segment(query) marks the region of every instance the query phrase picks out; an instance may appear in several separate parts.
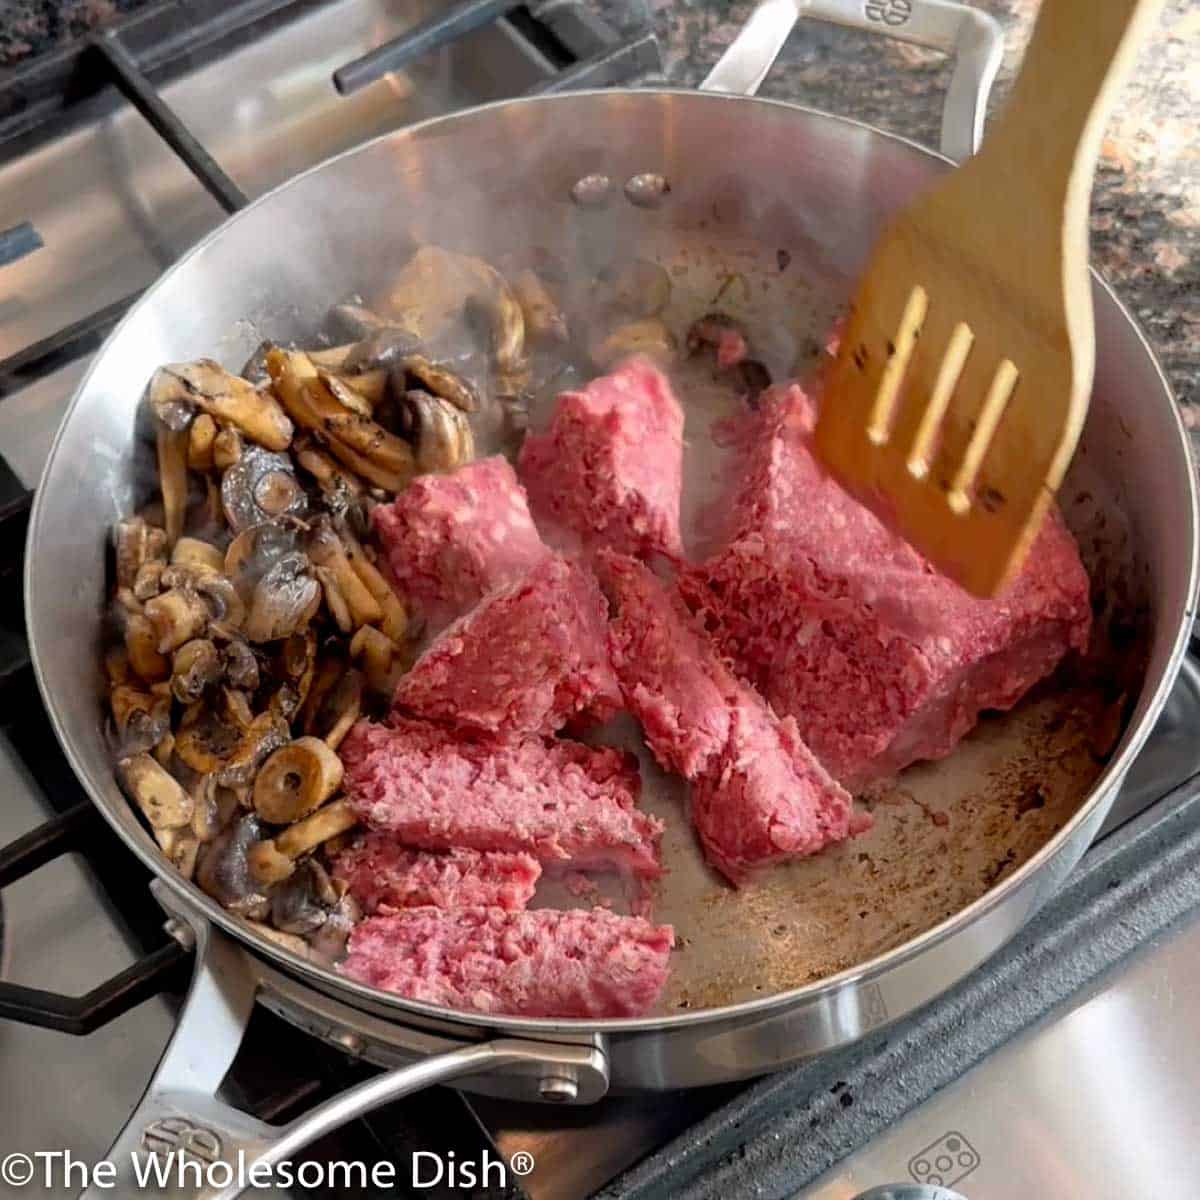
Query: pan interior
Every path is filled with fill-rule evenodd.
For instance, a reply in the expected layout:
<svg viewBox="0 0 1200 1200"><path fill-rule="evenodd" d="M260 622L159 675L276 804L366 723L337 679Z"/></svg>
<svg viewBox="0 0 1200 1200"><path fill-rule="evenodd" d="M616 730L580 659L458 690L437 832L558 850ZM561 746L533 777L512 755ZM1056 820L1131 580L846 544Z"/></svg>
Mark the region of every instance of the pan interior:
<svg viewBox="0 0 1200 1200"><path fill-rule="evenodd" d="M677 331L714 306L741 318L777 379L816 353L884 216L945 167L935 158L861 127L781 106L690 95L614 93L499 106L396 135L331 162L250 208L164 278L111 341L79 395L44 476L29 579L32 642L57 726L90 790L130 840L156 854L113 782L95 687L79 686L98 662L108 525L143 500L154 479L148 447L136 434L138 398L160 363L208 355L237 370L263 338L305 344L318 332L329 306L352 297L382 307L390 283L416 245L434 243L502 263L540 246L582 274L620 256L661 262L674 282L667 320ZM1155 489L1150 450L1169 443L1171 427L1161 419L1139 446L1128 425L1143 397L1126 395L1112 357L1138 348L1112 303L1097 314L1113 328L1098 365L1097 392L1083 447L1060 498L1094 580L1102 662L1111 661L1110 631L1120 630L1120 669L1057 680L1007 714L987 717L950 759L912 769L870 800L877 824L869 834L735 892L704 866L687 822L684 789L642 754L644 804L667 823L663 854L669 867L654 915L675 925L679 939L664 1014L720 1006L788 991L897 947L966 907L1036 853L1083 805L1104 765L1093 735L1097 716L1123 700L1136 720L1147 701L1143 680L1165 670L1172 632L1151 608L1179 602L1163 548L1170 522L1189 518L1138 497ZM677 380L687 413L685 490L692 538L696 508L711 497L719 455L708 432L714 418L728 414L732 396L685 369ZM656 209L626 202L622 181L647 170L665 174L671 189ZM571 183L592 172L614 181L608 204L586 210L570 202ZM632 724L609 732L640 746Z"/></svg>

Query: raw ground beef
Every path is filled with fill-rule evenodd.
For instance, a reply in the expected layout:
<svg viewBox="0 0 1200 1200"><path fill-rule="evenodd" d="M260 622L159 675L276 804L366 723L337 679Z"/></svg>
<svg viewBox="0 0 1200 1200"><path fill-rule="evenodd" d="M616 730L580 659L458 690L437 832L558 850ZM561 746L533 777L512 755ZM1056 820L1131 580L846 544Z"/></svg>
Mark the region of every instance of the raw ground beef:
<svg viewBox="0 0 1200 1200"><path fill-rule="evenodd" d="M423 718L493 732L554 732L581 713L603 722L621 709L620 693L608 659L606 647L606 604L592 573L583 565L555 555L545 559L518 582L485 597L476 608L442 633L401 680L394 697L394 708Z"/></svg>
<svg viewBox="0 0 1200 1200"><path fill-rule="evenodd" d="M430 905L445 909L496 907L514 911L524 909L533 894L542 869L536 859L525 853L482 852L460 848L438 853L405 848L390 834L369 832L356 838L337 858L332 867L333 877L343 880L366 913Z"/></svg>
<svg viewBox="0 0 1200 1200"><path fill-rule="evenodd" d="M644 558L658 553L681 557L680 523L683 413L667 379L648 359L634 358L614 372L591 381L582 391L560 395L551 425L544 434L527 436L520 452L519 469L537 519L547 537L568 550L584 549L589 552L605 547Z"/></svg>
<svg viewBox="0 0 1200 1200"><path fill-rule="evenodd" d="M640 1016L652 1009L664 986L674 934L670 926L655 926L640 918L615 915L603 909L560 911L546 909L515 913L493 908L450 912L424 908L368 918L351 933L348 955L338 969L347 977L415 1000L450 1008L492 1014L592 1018Z"/></svg>
<svg viewBox="0 0 1200 1200"><path fill-rule="evenodd" d="M383 563L395 587L434 632L465 613L490 591L518 580L548 553L532 521L525 494L508 462L499 455L464 466L449 474L419 476L389 504L375 507L371 522L383 553Z"/></svg>
<svg viewBox="0 0 1200 1200"><path fill-rule="evenodd" d="M629 709L639 717L652 752L664 766L692 779L692 817L708 860L734 883L742 883L755 869L788 858L807 856L865 827L865 818L855 823L850 795L834 782L805 746L791 717L779 720L755 691L734 677L677 596L667 592L646 568L628 558L608 554L601 558L601 573L619 611L610 629L610 650Z"/></svg>
<svg viewBox="0 0 1200 1200"><path fill-rule="evenodd" d="M832 775L851 788L893 774L914 761L946 756L986 709L1008 709L1071 650L1085 650L1090 630L1089 584L1076 545L1056 511L1047 519L1019 576L1001 598L976 599L941 574L826 475L812 452L815 403L794 384L764 398L762 411L747 429L737 452L733 496L727 501L724 546L703 564L683 571L679 588L738 671L761 690L776 712L794 716L805 741Z"/></svg>
<svg viewBox="0 0 1200 1200"><path fill-rule="evenodd" d="M488 852L529 853L542 863L588 869L615 867L652 877L662 873L658 847L663 825L634 806L641 784L633 758L611 749L597 749L561 739L477 736L418 721L393 719L389 726L358 722L341 746L347 796L355 811L370 828L387 831L402 844L432 850L466 848Z"/></svg>

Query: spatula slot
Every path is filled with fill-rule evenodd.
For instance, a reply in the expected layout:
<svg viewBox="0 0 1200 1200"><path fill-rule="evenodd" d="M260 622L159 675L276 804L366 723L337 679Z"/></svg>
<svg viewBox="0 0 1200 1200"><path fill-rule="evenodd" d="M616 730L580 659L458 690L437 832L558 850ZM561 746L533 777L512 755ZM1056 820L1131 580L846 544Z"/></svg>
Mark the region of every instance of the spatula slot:
<svg viewBox="0 0 1200 1200"><path fill-rule="evenodd" d="M882 372L867 426L868 439L875 445L881 446L889 442L892 420L903 380L928 309L927 290L916 284L909 293L893 342L894 352L890 353Z"/></svg>
<svg viewBox="0 0 1200 1200"><path fill-rule="evenodd" d="M937 435L975 340L974 333L966 323L960 321L955 326L940 364L929 401L923 411L906 463L908 471L914 478L923 479L927 475L933 455Z"/></svg>
<svg viewBox="0 0 1200 1200"><path fill-rule="evenodd" d="M1000 364L993 378L965 453L952 482L948 500L952 510L962 516L971 506L970 492L996 430L1019 382L1020 373L1014 363L1006 358Z"/></svg>

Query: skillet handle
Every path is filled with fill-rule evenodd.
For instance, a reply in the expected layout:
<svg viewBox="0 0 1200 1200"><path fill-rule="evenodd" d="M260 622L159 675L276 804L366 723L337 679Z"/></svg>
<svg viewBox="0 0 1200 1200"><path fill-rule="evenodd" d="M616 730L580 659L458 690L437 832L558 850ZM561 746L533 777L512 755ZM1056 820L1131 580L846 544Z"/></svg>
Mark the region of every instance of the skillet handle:
<svg viewBox="0 0 1200 1200"><path fill-rule="evenodd" d="M176 1028L146 1092L104 1160L115 1173L82 1193L81 1200L98 1200L115 1194L166 1198L187 1194L195 1200L233 1200L250 1187L267 1188L288 1183L278 1164L291 1163L303 1148L353 1119L423 1088L472 1075L513 1070L539 1078L559 1080L586 1073L603 1075L602 1091L607 1082L605 1058L594 1046L502 1039L471 1043L383 1073L349 1089L284 1125L270 1125L239 1111L216 1094L236 1057L263 978L254 961L233 940L167 896L159 881L151 886L161 903L183 920L195 938L196 971ZM399 1176L388 1183L407 1194L410 1181ZM371 1163L363 1166L370 1180Z"/></svg>
<svg viewBox="0 0 1200 1200"><path fill-rule="evenodd" d="M700 86L700 90L755 95L800 17L813 18L937 49L955 57L954 69L944 105L940 143L941 153L956 162L972 156L980 145L989 94L1003 56L1003 34L997 22L987 14L952 0L762 0L739 34Z"/></svg>

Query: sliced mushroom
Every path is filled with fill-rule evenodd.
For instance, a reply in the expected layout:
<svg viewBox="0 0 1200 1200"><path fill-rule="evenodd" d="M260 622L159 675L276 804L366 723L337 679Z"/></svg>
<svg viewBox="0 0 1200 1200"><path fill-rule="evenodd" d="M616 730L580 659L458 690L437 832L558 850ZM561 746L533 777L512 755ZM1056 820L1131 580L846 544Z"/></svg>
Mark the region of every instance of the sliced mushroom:
<svg viewBox="0 0 1200 1200"><path fill-rule="evenodd" d="M146 564L166 561L166 549L167 537L165 531L151 525L141 517L134 517L117 523L114 532L117 582L119 587L134 588L139 574Z"/></svg>
<svg viewBox="0 0 1200 1200"><path fill-rule="evenodd" d="M156 432L157 459L165 522L165 533L168 546L172 546L183 531L186 513L188 488L186 457L188 438L186 430L176 432L161 424Z"/></svg>
<svg viewBox="0 0 1200 1200"><path fill-rule="evenodd" d="M341 345L306 350L305 353L316 366L333 371L339 371L344 368L347 359L355 346L355 342L348 342ZM266 364L264 355L264 370Z"/></svg>
<svg viewBox="0 0 1200 1200"><path fill-rule="evenodd" d="M357 817L345 799L331 801L300 821L291 825L274 839L277 851L294 860L299 858L326 840L351 828L357 823Z"/></svg>
<svg viewBox="0 0 1200 1200"><path fill-rule="evenodd" d="M220 695L219 714L226 722L242 731L250 730L254 720L254 713L247 692L236 688L223 687Z"/></svg>
<svg viewBox="0 0 1200 1200"><path fill-rule="evenodd" d="M352 412L371 419L375 406L373 402L350 381L355 377L347 378L318 367L318 377L338 402ZM382 376L386 387L386 375Z"/></svg>
<svg viewBox="0 0 1200 1200"><path fill-rule="evenodd" d="M310 628L290 636L283 641L279 655L279 669L285 681L293 687L296 697L295 708L287 715L293 716L305 702L311 688L316 668L317 637L315 632Z"/></svg>
<svg viewBox="0 0 1200 1200"><path fill-rule="evenodd" d="M262 765L255 780L253 794L253 805L261 818L271 824L288 824L304 817L319 807L335 793L342 781L343 767L338 755L317 737L301 737L275 751Z"/></svg>
<svg viewBox="0 0 1200 1200"><path fill-rule="evenodd" d="M351 411L341 405L322 382L310 360L304 354L275 351L268 358L268 365L282 403L298 424L314 433L335 457L365 479L391 492L400 491L413 476L413 452L404 441L389 433L373 420Z"/></svg>
<svg viewBox="0 0 1200 1200"><path fill-rule="evenodd" d="M160 589L163 572L167 564L162 561L146 562L139 570L132 589L133 596L138 600L143 602L157 595Z"/></svg>
<svg viewBox="0 0 1200 1200"><path fill-rule="evenodd" d="M218 427L213 418L206 413L202 413L193 420L189 429L189 438L187 454L187 464L190 469L198 471L207 471L213 467L213 444L218 433Z"/></svg>
<svg viewBox="0 0 1200 1200"><path fill-rule="evenodd" d="M129 682L133 674L128 651L123 645L113 645L106 651L104 663L106 675L111 686L115 687Z"/></svg>
<svg viewBox="0 0 1200 1200"><path fill-rule="evenodd" d="M384 614L379 624L384 634L398 645L404 641L407 631L407 615L402 602L387 580L370 560L362 546L352 534L343 530L341 535L346 554L354 570L375 599Z"/></svg>
<svg viewBox="0 0 1200 1200"><path fill-rule="evenodd" d="M213 462L216 469L225 470L233 466L240 458L244 450L244 444L240 434L235 430L226 430L220 431L215 440L213 446Z"/></svg>
<svg viewBox="0 0 1200 1200"><path fill-rule="evenodd" d="M196 881L202 889L229 910L245 915L251 913L264 916L269 909L269 898L251 873L248 861L249 850L261 839L261 829L256 815L247 814L232 824L201 850L197 866Z"/></svg>
<svg viewBox="0 0 1200 1200"><path fill-rule="evenodd" d="M151 623L157 636L157 648L160 654L168 654L188 641L201 636L208 623L210 613L204 599L192 588L185 586L178 586L148 600L145 606L145 614Z"/></svg>
<svg viewBox="0 0 1200 1200"><path fill-rule="evenodd" d="M264 888L269 888L287 879L295 871L295 863L292 858L281 853L271 839L256 842L249 850L247 857L249 871L253 879Z"/></svg>
<svg viewBox="0 0 1200 1200"><path fill-rule="evenodd" d="M365 528L365 515L363 509L363 486L356 476L347 471L324 452L314 447L307 447L297 454L298 464L317 479L324 505L328 512L338 520L359 528Z"/></svg>
<svg viewBox="0 0 1200 1200"><path fill-rule="evenodd" d="M336 750L345 736L360 716L363 690L363 677L359 671L350 669L343 672L331 686L321 693L319 701L313 708L310 720L306 719L303 725L305 731L321 738L331 749Z"/></svg>
<svg viewBox="0 0 1200 1200"><path fill-rule="evenodd" d="M329 962L337 961L344 954L349 935L362 918L362 911L354 897L347 892L328 913L326 919L311 936L309 944L310 955Z"/></svg>
<svg viewBox="0 0 1200 1200"><path fill-rule="evenodd" d="M375 330L384 326L388 323L375 312L359 304L353 303L343 303L330 308L329 321L332 327L343 336L354 339L362 339Z"/></svg>
<svg viewBox="0 0 1200 1200"><path fill-rule="evenodd" d="M214 776L199 775L189 790L193 803L193 814L190 827L193 835L199 843L206 843L215 839L221 831L222 826L220 807L217 798L217 786Z"/></svg>
<svg viewBox="0 0 1200 1200"><path fill-rule="evenodd" d="M668 360L673 357L676 349L675 338L663 322L657 318L652 317L620 325L606 337L591 344L590 353L593 362L599 369L606 369L623 359L636 354L645 354L658 359Z"/></svg>
<svg viewBox="0 0 1200 1200"><path fill-rule="evenodd" d="M192 537L181 537L175 544L171 557L171 566L197 568L203 571L222 572L224 563L224 555L218 547L206 541Z"/></svg>
<svg viewBox="0 0 1200 1200"><path fill-rule="evenodd" d="M205 713L195 722L177 733L175 751L180 760L197 772L214 774L218 785L236 787L249 783L259 765L270 753L288 740L288 724L273 713L267 712L255 717L246 730L239 729L211 713Z"/></svg>
<svg viewBox="0 0 1200 1200"><path fill-rule="evenodd" d="M134 801L154 829L178 829L189 824L193 814L193 801L180 784L150 755L142 753L122 759L117 766L118 779L127 796Z"/></svg>
<svg viewBox="0 0 1200 1200"><path fill-rule="evenodd" d="M390 367L408 356L416 353L421 349L422 341L413 333L399 325L383 325L370 331L356 344L352 346L342 365L342 370L354 372L365 372Z"/></svg>
<svg viewBox="0 0 1200 1200"><path fill-rule="evenodd" d="M255 692L259 688L260 678L258 660L249 644L239 638L230 641L223 649L223 673L226 680L232 687L250 692Z"/></svg>
<svg viewBox="0 0 1200 1200"><path fill-rule="evenodd" d="M136 675L144 681L154 681L168 678L171 670L170 662L159 650L159 633L149 618L141 614L131 614L125 622L124 639L130 665Z"/></svg>
<svg viewBox="0 0 1200 1200"><path fill-rule="evenodd" d="M171 426L162 415L164 411L174 417L182 406L200 410L223 424L234 426L252 441L270 450L283 451L290 444L295 428L273 396L225 370L212 360L203 359L192 363L171 364L158 369L151 383L150 394L151 405L165 425Z"/></svg>
<svg viewBox="0 0 1200 1200"><path fill-rule="evenodd" d="M311 573L311 565L306 555L298 551L291 551L278 558L257 580L248 607L242 630L248 640L255 643L269 642L288 636L305 627L317 612L322 591L317 580Z"/></svg>
<svg viewBox="0 0 1200 1200"><path fill-rule="evenodd" d="M378 603L350 562L343 543L327 518L323 518L314 524L308 543L309 556L314 564L330 573L349 611L353 628L382 619L383 613Z"/></svg>
<svg viewBox="0 0 1200 1200"><path fill-rule="evenodd" d="M307 498L296 477L289 455L273 453L256 446L246 448L236 463L224 471L221 486L222 505L228 523L235 532L285 516L302 517L307 507Z"/></svg>
<svg viewBox="0 0 1200 1200"><path fill-rule="evenodd" d="M522 311L527 333L534 339L541 342L564 343L570 338L566 317L541 279L534 271L526 269L518 273L513 280L513 291Z"/></svg>
<svg viewBox="0 0 1200 1200"><path fill-rule="evenodd" d="M132 683L119 683L110 691L110 704L118 737L119 753L123 756L150 752L170 733L170 700Z"/></svg>
<svg viewBox="0 0 1200 1200"><path fill-rule="evenodd" d="M221 660L214 643L208 639L193 639L180 646L174 653L172 668L172 694L182 703L189 703L198 699L203 695L205 689L219 680L222 672Z"/></svg>
<svg viewBox="0 0 1200 1200"><path fill-rule="evenodd" d="M164 735L153 748L152 753L156 760L165 768L169 770L171 766L174 754L174 744L175 740L173 732L168 728Z"/></svg>
<svg viewBox="0 0 1200 1200"><path fill-rule="evenodd" d="M200 845L199 841L192 833L179 829L163 829L155 831L155 837L167 858L186 879L192 879L197 864Z"/></svg>
<svg viewBox="0 0 1200 1200"><path fill-rule="evenodd" d="M397 376L401 373L417 382L425 390L448 401L463 412L470 413L477 412L481 406L478 392L469 381L444 366L434 362L423 355L412 354L402 358L396 368ZM403 394L407 387L398 387L397 391Z"/></svg>
<svg viewBox="0 0 1200 1200"><path fill-rule="evenodd" d="M243 599L249 599L259 578L273 565L286 555L297 551L297 531L294 526L280 522L265 522L242 531L230 544L224 556L224 572Z"/></svg>
<svg viewBox="0 0 1200 1200"><path fill-rule="evenodd" d="M351 659L361 662L367 687L374 693L390 697L394 692L403 668L397 647L384 633L370 625L365 625L357 631L350 645Z"/></svg>
<svg viewBox="0 0 1200 1200"><path fill-rule="evenodd" d="M474 458L474 443L470 425L464 413L446 401L423 391L409 391L404 399L404 419L416 445L416 468L422 473L450 471Z"/></svg>
<svg viewBox="0 0 1200 1200"><path fill-rule="evenodd" d="M267 940L272 942L304 959L311 958L310 948L305 940L301 937L278 929L259 921L247 921L247 926Z"/></svg>

